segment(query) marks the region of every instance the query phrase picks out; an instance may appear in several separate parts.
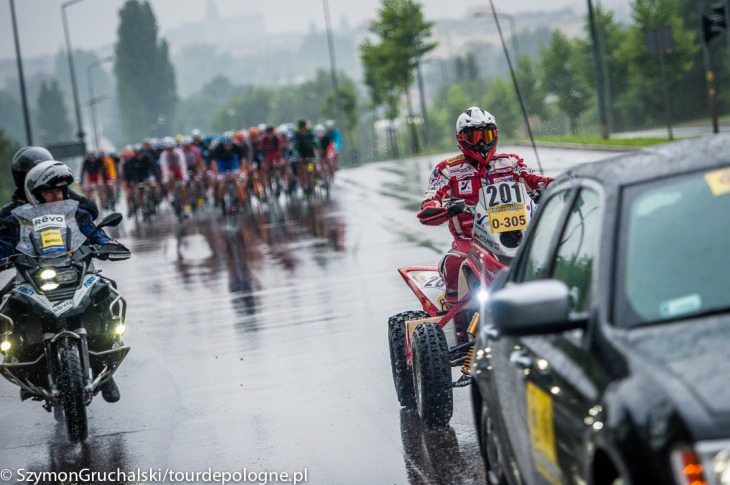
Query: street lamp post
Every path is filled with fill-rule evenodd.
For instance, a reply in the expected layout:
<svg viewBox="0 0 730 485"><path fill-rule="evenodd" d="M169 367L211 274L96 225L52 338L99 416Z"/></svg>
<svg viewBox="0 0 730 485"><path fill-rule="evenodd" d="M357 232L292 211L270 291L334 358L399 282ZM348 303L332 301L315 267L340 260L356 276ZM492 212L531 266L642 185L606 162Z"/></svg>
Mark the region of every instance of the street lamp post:
<svg viewBox="0 0 730 485"><path fill-rule="evenodd" d="M82 123L77 85L71 45L65 8L67 7L80 2L83 0L70 0L65 2L61 5L62 15L65 37L67 53L71 79L77 125L78 130L77 135L78 139L81 144L85 144L84 140L85 134L83 130Z"/></svg>
<svg viewBox="0 0 730 485"><path fill-rule="evenodd" d="M421 62L417 40L415 20L415 14L413 0L409 0L409 4L411 20L411 29L413 48L419 92L419 97L422 121L423 121L423 141L424 147L428 148L428 127L424 88L421 70Z"/></svg>
<svg viewBox="0 0 730 485"><path fill-rule="evenodd" d="M96 110L95 106L97 102L107 98L105 97L95 98L93 79L91 74L93 68L99 66L104 63L113 61L113 57L109 56L107 57L90 62L87 68L87 80L89 92L89 104L92 120L92 126L94 137L94 146L97 151L99 148L99 140L97 126Z"/></svg>
<svg viewBox="0 0 730 485"><path fill-rule="evenodd" d="M323 0L323 5L329 54L330 60L330 68L332 80L335 109L335 117L338 124L344 128L344 120L342 116L339 97L339 89L337 77L336 62L331 26L330 21L329 9L327 0ZM346 137L346 130L342 129L341 132Z"/></svg>
<svg viewBox="0 0 730 485"><path fill-rule="evenodd" d="M27 101L24 76L23 72L21 55L17 28L15 11L14 0L10 0L10 5L14 38L18 71L20 84L23 113L24 117L24 123L26 134L26 138L28 146L32 146L32 135L30 123L30 119Z"/></svg>

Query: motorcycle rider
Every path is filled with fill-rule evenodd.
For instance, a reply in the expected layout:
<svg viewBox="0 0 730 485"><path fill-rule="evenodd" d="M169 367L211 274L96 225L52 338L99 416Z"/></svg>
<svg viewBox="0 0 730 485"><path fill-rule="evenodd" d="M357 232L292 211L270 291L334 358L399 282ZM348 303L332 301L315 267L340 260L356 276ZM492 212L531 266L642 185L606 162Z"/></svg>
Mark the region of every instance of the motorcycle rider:
<svg viewBox="0 0 730 485"><path fill-rule="evenodd" d="M25 199L34 206L45 203L58 202L69 199L68 187L75 180L70 168L60 161L49 160L39 163L28 172L24 181ZM96 245L114 245L120 249L127 250L124 246L107 236L102 229L96 228L92 221L90 212L78 207L75 215L80 231L86 236L89 243ZM20 227L18 219L11 214L0 221L0 259L6 258L14 254L20 237ZM101 386L102 396L106 402L117 402L120 397L119 389L111 377ZM12 286L12 279L10 284L3 288L2 293L9 291ZM21 399L28 397L21 391Z"/></svg>
<svg viewBox="0 0 730 485"><path fill-rule="evenodd" d="M448 308L457 303L458 281L461 264L467 256L472 237L473 216L463 212L456 206L446 207L446 201L451 198L463 199L467 205L474 206L478 203L480 189L489 184L506 181L521 181L532 191L539 189L541 184L548 185L553 178L539 176L529 169L517 154L497 154L498 131L495 117L481 107L470 107L459 115L456 121L456 141L461 154L442 161L437 164L429 179L428 186L417 217L423 225L439 225L447 222L454 239L450 250L439 263L439 272L445 284L445 300ZM460 311L454 318L458 346L469 341L466 332L468 324L464 315Z"/></svg>
<svg viewBox="0 0 730 485"><path fill-rule="evenodd" d="M11 165L11 170L16 189L13 194L10 202L5 205L0 211L0 221L9 216L12 210L27 203L24 188L24 183L27 172L39 163L44 161L53 160L52 154L45 148L38 146L27 146L18 150L13 157ZM92 220L97 218L99 213L97 205L91 200L69 189L68 192L69 198L78 202L80 208L86 210L91 215Z"/></svg>

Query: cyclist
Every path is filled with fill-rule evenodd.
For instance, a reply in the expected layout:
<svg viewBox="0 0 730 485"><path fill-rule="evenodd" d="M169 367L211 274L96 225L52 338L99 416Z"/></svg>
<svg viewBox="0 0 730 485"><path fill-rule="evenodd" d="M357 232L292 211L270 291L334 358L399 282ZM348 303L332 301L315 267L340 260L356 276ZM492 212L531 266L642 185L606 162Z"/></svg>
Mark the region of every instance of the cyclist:
<svg viewBox="0 0 730 485"><path fill-rule="evenodd" d="M155 202L157 199L157 168L155 163L140 143L133 147L133 153L131 157L126 160L123 166L123 177L125 184L127 203L129 208L128 217L135 213L138 207L143 207L145 211L155 212ZM151 195L150 195L152 202L151 207L147 209L144 199L144 192L139 191L139 184L148 184Z"/></svg>
<svg viewBox="0 0 730 485"><path fill-rule="evenodd" d="M185 154L176 145L173 137L167 137L163 141L164 149L160 155L160 166L162 174L162 183L166 186L168 195L172 197L171 204L177 215L181 217L191 212L191 208L188 201L187 178L187 170Z"/></svg>
<svg viewBox="0 0 730 485"><path fill-rule="evenodd" d="M318 156L318 152L315 138L308 121L304 119L300 119L297 123L297 130L294 135L294 151L297 164L296 171L300 185L307 191L312 189L307 187L307 178L309 170L316 172L316 165L310 168L310 162L316 163Z"/></svg>

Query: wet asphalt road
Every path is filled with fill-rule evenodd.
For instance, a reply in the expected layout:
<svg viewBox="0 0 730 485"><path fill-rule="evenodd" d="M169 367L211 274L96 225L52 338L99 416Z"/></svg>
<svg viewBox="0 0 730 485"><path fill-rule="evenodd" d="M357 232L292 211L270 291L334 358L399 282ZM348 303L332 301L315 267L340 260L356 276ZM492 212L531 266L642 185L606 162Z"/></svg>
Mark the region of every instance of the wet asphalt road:
<svg viewBox="0 0 730 485"><path fill-rule="evenodd" d="M179 224L166 207L151 226L132 219L110 232L133 251L132 260L100 264L106 275L115 279L128 302L126 343L133 349L115 376L123 398L113 405L97 396L88 409L90 438L83 445L69 445L63 428L36 402L19 402L17 388L4 380L0 381L0 469L9 469L13 476L0 476L0 483L20 483L30 472L111 471L197 472L307 472L308 483L414 484L419 483L484 483L485 479L472 422L468 389L455 389L454 417L448 429L436 432L423 431L415 414L400 409L393 389L387 343L386 318L401 311L418 308L417 301L395 270L400 266L436 263L450 244L448 229L420 226L415 217L429 172L440 156L373 164L339 171L331 200L308 204L291 201L264 207L250 218L223 220L211 209ZM605 158L611 154L578 150L539 149L545 174L554 175L575 163ZM536 165L530 147L505 147L504 151L522 153L529 165ZM147 480L131 479L115 483L153 483L160 475ZM37 483L60 483L48 475Z"/></svg>

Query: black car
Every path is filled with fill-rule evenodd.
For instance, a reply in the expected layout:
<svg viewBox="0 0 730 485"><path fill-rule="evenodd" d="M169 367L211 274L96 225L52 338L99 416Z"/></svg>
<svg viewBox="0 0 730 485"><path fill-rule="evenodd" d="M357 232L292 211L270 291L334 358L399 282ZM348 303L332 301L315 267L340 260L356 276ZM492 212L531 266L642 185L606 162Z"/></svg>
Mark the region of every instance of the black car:
<svg viewBox="0 0 730 485"><path fill-rule="evenodd" d="M730 484L730 135L715 135L672 143L573 168L556 179L542 199L541 206L511 267L499 274L482 309L472 365L472 399L480 444L491 483L532 484Z"/></svg>

